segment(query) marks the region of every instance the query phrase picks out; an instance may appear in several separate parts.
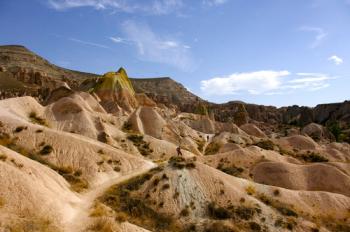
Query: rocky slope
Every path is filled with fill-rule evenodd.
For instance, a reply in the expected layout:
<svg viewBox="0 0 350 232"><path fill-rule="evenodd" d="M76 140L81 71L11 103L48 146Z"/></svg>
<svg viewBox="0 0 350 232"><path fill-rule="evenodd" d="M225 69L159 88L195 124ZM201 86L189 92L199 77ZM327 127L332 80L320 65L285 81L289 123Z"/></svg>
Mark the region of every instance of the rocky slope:
<svg viewBox="0 0 350 232"><path fill-rule="evenodd" d="M5 47L16 54L16 65L22 65L33 71L12 73L13 60L2 66L0 87L8 94L0 104L0 231L47 231L78 232L82 231L153 232L177 231L220 232L251 231L307 231L311 232L350 231L350 143L334 141L341 135L319 124L313 123L302 126L280 124L289 108L280 109L232 102L220 106L202 101L189 93L181 96L187 102L196 101L195 113L186 112L186 106L178 103L164 88L174 87L179 92L187 90L169 79L130 80L124 69L97 76L71 71L52 66L28 51L23 55L24 47ZM320 108L322 112L315 116L342 123L347 120L347 107L341 104L336 107L324 105L308 110L315 111ZM60 72L75 73L70 83L59 76ZM297 111L303 108L293 107L290 120L299 120ZM47 71L35 79L37 70ZM182 156L177 153L177 147L181 147ZM43 87L50 91L45 97ZM25 92L15 92L16 88ZM326 114L329 110L336 113Z"/></svg>
<svg viewBox="0 0 350 232"><path fill-rule="evenodd" d="M79 89L81 83L87 79L94 80L100 76L98 75L89 73L79 72L58 67L54 65L22 46L0 46L0 96L2 99L13 96L21 96L28 95L36 97L42 102L48 97L50 91L66 83L74 90ZM145 94L156 102L175 107L179 110L185 112L209 114L214 118L219 121L225 122L234 121L234 116L242 102L230 102L223 104L216 104L207 102L191 93L183 86L170 78L149 78L147 79L131 79L136 92ZM271 106L266 106L250 104L244 104L251 120L269 123L270 124L290 124L303 126L309 123L314 122L325 125L337 121L343 129L349 129L350 119L350 102L342 102L344 103L325 104L319 105L313 108L295 106L279 108Z"/></svg>

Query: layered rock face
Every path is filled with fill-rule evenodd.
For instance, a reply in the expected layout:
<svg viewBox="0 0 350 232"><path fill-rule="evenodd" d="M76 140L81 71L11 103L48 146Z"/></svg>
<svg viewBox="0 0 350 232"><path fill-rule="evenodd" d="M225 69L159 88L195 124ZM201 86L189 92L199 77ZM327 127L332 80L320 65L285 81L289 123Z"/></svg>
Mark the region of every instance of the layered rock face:
<svg viewBox="0 0 350 232"><path fill-rule="evenodd" d="M47 99L50 92L66 83L71 89L76 90L84 83L90 83L100 77L99 75L75 71L62 68L54 65L22 46L9 45L11 46L0 46L0 99L18 96L33 96L41 102ZM212 119L223 122L233 122L235 113L239 111L239 108L242 103L233 101L223 104L216 104L208 102L191 93L182 85L167 77L162 78L130 79L136 93L143 93L152 100L145 104L153 104L152 101L169 106L183 112L197 113L198 107L193 106L204 106ZM294 106L278 108L271 106L266 106L243 103L248 114L250 119L254 121L264 122L270 124L289 124L303 126L313 122L325 125L333 121L339 121L342 128L349 128L350 118L350 102L342 102L344 103L325 104L319 105L313 108Z"/></svg>

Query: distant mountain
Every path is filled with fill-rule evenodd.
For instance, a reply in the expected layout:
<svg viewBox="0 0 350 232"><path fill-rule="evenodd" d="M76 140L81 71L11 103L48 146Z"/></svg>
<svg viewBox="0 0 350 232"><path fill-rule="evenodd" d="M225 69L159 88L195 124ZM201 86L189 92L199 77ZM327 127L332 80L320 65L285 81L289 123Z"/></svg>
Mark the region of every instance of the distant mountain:
<svg viewBox="0 0 350 232"><path fill-rule="evenodd" d="M305 125L311 122L315 122L325 124L333 120L341 121L343 127L348 128L350 123L350 102L318 105L314 108L294 106L278 108L273 106L267 106L243 103L239 101L233 101L222 104L211 103L204 100L190 92L181 84L168 77L163 77L159 78L130 78L134 88L137 93L144 93L153 100L166 105L175 107L179 110L185 112L192 112L208 114L213 118L223 122L232 121L235 113L240 105L244 104L250 118L256 121L265 122L272 124L276 124L281 123L299 125ZM100 75L66 69L53 64L23 46L17 45L8 45L4 46L0 46L0 99L16 96L32 95L43 101L52 90L67 83L74 90L79 90L82 83L87 80L98 78Z"/></svg>

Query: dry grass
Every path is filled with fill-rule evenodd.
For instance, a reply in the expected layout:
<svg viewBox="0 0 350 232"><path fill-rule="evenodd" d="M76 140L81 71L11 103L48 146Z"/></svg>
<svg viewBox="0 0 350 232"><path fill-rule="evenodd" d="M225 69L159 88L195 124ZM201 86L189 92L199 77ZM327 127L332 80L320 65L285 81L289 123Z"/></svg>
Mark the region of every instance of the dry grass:
<svg viewBox="0 0 350 232"><path fill-rule="evenodd" d="M220 148L220 145L216 143L213 142L209 144L206 148L204 153L206 154L204 155L212 155L218 152Z"/></svg>
<svg viewBox="0 0 350 232"><path fill-rule="evenodd" d="M106 232L116 232L115 224L111 218L105 217L98 217L100 218L96 218L93 223L88 229L91 231Z"/></svg>
<svg viewBox="0 0 350 232"><path fill-rule="evenodd" d="M46 120L38 116L36 112L35 111L31 111L33 112L30 112L29 117L30 121L35 124L37 124L48 127L49 126Z"/></svg>
<svg viewBox="0 0 350 232"><path fill-rule="evenodd" d="M251 185L248 185L245 190L247 191L245 192L249 195L254 195L256 192L255 187Z"/></svg>
<svg viewBox="0 0 350 232"><path fill-rule="evenodd" d="M30 219L17 220L17 221L11 223L10 225L4 226L5 230L5 231L18 232L62 232L62 230L53 224L51 220L50 219L40 218L32 218Z"/></svg>

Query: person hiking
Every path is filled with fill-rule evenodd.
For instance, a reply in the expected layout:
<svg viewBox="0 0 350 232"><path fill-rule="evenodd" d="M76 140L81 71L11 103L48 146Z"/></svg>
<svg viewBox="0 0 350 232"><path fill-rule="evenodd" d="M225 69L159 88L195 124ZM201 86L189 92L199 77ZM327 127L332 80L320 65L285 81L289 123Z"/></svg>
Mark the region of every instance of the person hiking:
<svg viewBox="0 0 350 232"><path fill-rule="evenodd" d="M182 156L183 155L181 151L181 147L179 145L176 149L177 153L178 156Z"/></svg>

